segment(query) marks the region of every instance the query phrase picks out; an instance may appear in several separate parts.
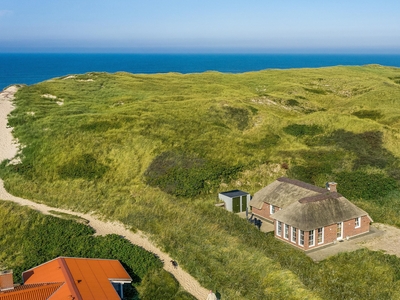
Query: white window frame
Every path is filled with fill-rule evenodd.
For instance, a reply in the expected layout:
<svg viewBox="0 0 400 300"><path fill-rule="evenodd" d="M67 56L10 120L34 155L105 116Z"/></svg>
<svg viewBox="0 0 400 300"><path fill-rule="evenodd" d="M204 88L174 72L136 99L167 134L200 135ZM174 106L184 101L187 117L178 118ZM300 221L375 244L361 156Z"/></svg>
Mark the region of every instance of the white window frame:
<svg viewBox="0 0 400 300"><path fill-rule="evenodd" d="M309 248L311 245L311 247L315 245L315 230L310 230L312 231L308 231L309 238L308 243Z"/></svg>
<svg viewBox="0 0 400 300"><path fill-rule="evenodd" d="M289 239L289 226L288 224L284 224L284 237L285 239Z"/></svg>
<svg viewBox="0 0 400 300"><path fill-rule="evenodd" d="M280 236L282 235L282 222L278 221L277 222L277 235Z"/></svg>
<svg viewBox="0 0 400 300"><path fill-rule="evenodd" d="M304 232L303 230L299 230L299 242L298 242L300 246L304 247Z"/></svg>
<svg viewBox="0 0 400 300"><path fill-rule="evenodd" d="M318 244L323 244L324 242L324 227L320 227L322 228L318 228L317 231L317 240ZM319 238L321 232L321 242L319 242Z"/></svg>
<svg viewBox="0 0 400 300"><path fill-rule="evenodd" d="M361 226L361 217L357 217L356 219L355 217L355 228L360 228Z"/></svg>
<svg viewBox="0 0 400 300"><path fill-rule="evenodd" d="M274 205L270 204L270 215L274 214L276 210L276 207Z"/></svg>
<svg viewBox="0 0 400 300"><path fill-rule="evenodd" d="M293 243L297 243L297 228L296 228L292 226L291 239L291 240Z"/></svg>

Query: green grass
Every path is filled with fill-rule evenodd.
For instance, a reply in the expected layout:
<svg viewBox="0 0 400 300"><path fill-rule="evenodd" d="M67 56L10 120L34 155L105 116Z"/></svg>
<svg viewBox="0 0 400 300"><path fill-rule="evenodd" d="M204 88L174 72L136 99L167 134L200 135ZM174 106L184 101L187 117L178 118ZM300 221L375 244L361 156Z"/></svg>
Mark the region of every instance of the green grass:
<svg viewBox="0 0 400 300"><path fill-rule="evenodd" d="M348 254L355 273L343 273L331 263L324 268L313 263L302 253L276 240L270 235L261 234L243 220L214 206L218 191L238 188L253 193L280 176L288 176L321 186L328 181L337 181L340 193L369 212L374 221L400 226L400 197L399 182L400 150L398 146L400 103L399 69L376 66L289 70L274 70L236 74L207 73L185 75L173 73L152 75L89 73L65 80L61 78L22 88L16 95L16 107L9 120L15 135L26 147L22 149L22 164L8 165L4 161L0 167L0 175L10 193L59 207L68 207L85 212L94 211L151 234L158 245L170 254L205 287L219 291L224 299L335 299L370 298L359 286L356 276L373 276L368 267L383 260L385 270L393 270L397 264L396 258L390 259L368 251ZM380 287L378 278L373 288L389 298L398 295L398 278L389 272L383 278L388 282ZM64 106L57 105L56 100L40 97L45 93L64 99ZM335 270L332 280L323 274L329 268ZM83 82L78 80L90 78L94 81ZM363 263L363 267L359 271L357 265Z"/></svg>

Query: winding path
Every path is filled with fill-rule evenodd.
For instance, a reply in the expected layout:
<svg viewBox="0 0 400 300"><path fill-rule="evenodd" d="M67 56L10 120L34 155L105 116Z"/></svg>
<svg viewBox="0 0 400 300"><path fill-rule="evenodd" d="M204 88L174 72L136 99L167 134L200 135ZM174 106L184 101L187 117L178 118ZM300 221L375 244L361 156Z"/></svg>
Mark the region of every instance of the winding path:
<svg viewBox="0 0 400 300"><path fill-rule="evenodd" d="M147 250L156 254L159 258L165 262L164 269L174 275L183 288L198 299L207 299L208 291L199 284L198 281L180 267L176 269L169 263L172 259L168 254L163 252L151 242L143 232L134 233L125 227L125 225L119 222L105 222L98 219L92 215L75 212L70 210L55 208L11 195L6 191L2 180L0 178L0 199L14 202L24 206L28 206L44 214L49 214L53 211L75 215L81 218L88 220L91 227L95 229L97 235L116 234L123 236L128 240L134 244L142 247ZM14 108L12 102L14 95L18 90L18 86L11 86L0 93L0 162L5 159L13 159L17 153L18 149L18 143L12 139L12 128L7 128L7 116Z"/></svg>

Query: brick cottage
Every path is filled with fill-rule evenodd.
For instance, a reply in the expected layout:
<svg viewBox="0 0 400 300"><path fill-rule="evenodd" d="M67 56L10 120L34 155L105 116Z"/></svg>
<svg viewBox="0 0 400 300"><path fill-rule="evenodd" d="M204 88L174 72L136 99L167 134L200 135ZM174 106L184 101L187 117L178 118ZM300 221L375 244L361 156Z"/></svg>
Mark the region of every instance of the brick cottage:
<svg viewBox="0 0 400 300"><path fill-rule="evenodd" d="M372 221L367 212L359 208L336 191L336 183L328 183L326 189L314 186L304 182L287 178L280 178L269 185L258 191L250 202L253 214L274 223L274 231L275 237L304 250L310 250L345 239L369 232L369 228Z"/></svg>

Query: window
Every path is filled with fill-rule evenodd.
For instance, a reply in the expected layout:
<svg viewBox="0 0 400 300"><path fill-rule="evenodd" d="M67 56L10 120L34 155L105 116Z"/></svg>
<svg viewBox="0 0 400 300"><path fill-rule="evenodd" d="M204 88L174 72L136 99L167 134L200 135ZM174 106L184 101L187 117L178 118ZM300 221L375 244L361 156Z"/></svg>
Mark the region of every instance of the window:
<svg viewBox="0 0 400 300"><path fill-rule="evenodd" d="M280 236L281 236L282 230L282 223L279 221L277 221L277 235Z"/></svg>
<svg viewBox="0 0 400 300"><path fill-rule="evenodd" d="M355 228L359 228L361 225L361 217L357 217L359 218L355 218Z"/></svg>
<svg viewBox="0 0 400 300"><path fill-rule="evenodd" d="M292 226L292 230L291 241L295 243L297 242L297 228L293 227Z"/></svg>
<svg viewBox="0 0 400 300"><path fill-rule="evenodd" d="M284 227L284 238L287 239L289 238L289 225L285 224Z"/></svg>
<svg viewBox="0 0 400 300"><path fill-rule="evenodd" d="M304 246L304 232L303 230L299 230L300 232L299 240L299 244L300 246Z"/></svg>
<svg viewBox="0 0 400 300"><path fill-rule="evenodd" d="M309 238L308 245L310 246L314 246L314 230L310 230L312 231L309 231Z"/></svg>
<svg viewBox="0 0 400 300"><path fill-rule="evenodd" d="M323 228L318 228L318 232L317 232L318 234L318 238L317 236L318 240L318 244L322 244L323 242L323 238L324 228L322 227Z"/></svg>
<svg viewBox="0 0 400 300"><path fill-rule="evenodd" d="M270 207L270 213L271 215L275 213L276 207L275 206L271 204Z"/></svg>
<svg viewBox="0 0 400 300"><path fill-rule="evenodd" d="M337 238L338 240L342 239L342 223L337 223Z"/></svg>

